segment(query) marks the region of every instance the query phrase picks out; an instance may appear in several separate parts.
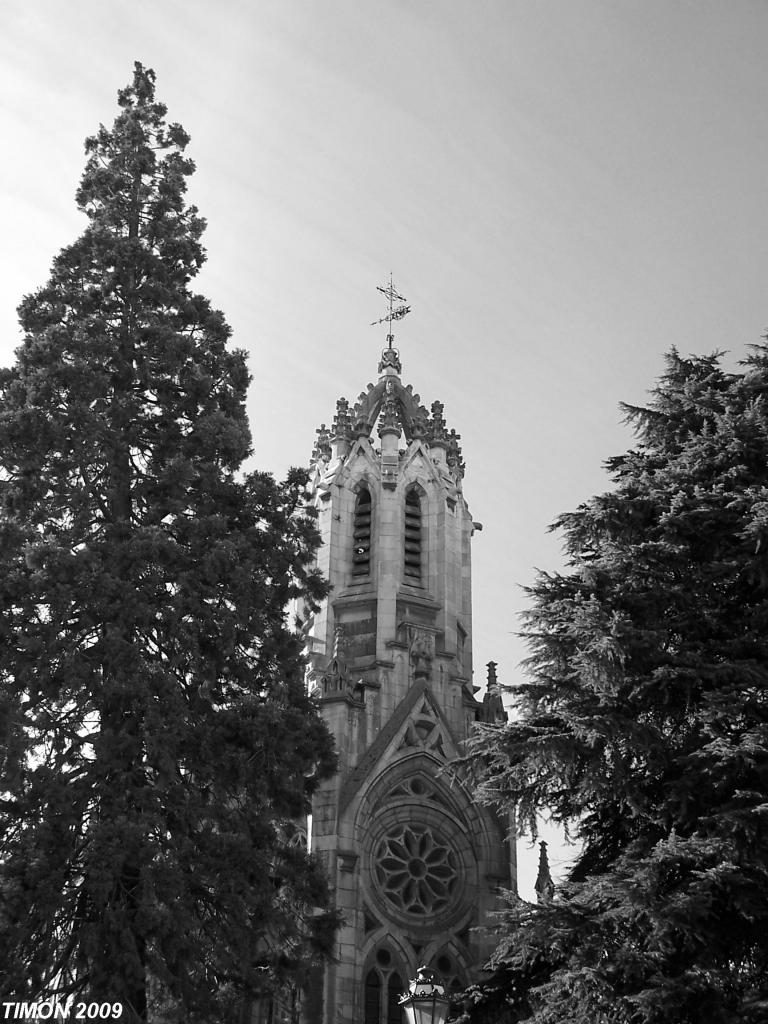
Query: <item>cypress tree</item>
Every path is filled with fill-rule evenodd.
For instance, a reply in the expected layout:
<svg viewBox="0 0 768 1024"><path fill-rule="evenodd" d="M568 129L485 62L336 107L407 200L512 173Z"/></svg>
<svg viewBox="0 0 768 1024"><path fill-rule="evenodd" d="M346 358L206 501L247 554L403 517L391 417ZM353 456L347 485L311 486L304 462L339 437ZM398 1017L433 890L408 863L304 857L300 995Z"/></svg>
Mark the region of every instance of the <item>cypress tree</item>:
<svg viewBox="0 0 768 1024"><path fill-rule="evenodd" d="M87 163L76 201L89 220L83 235L56 257L48 283L20 304L23 339L15 365L0 373L0 734L4 738L0 785L0 991L6 999L58 996L124 1003L124 1021L146 1020L150 990L188 1019L219 1020L234 1003L271 987L327 951L334 930L324 882L296 827L317 781L334 769L332 743L304 689L301 643L285 617L294 596L316 601L325 591L312 566L319 537L305 505L304 477L296 470L281 484L267 474L239 472L252 447L244 406L249 377L243 352L228 348L229 330L221 313L188 287L204 260L202 218L185 200L186 181L195 167L184 151L189 138L155 98L155 74L137 63L113 126L86 140Z"/></svg>
<svg viewBox="0 0 768 1024"><path fill-rule="evenodd" d="M554 900L538 907L512 898L503 926L490 990L471 993L481 1020L484 1006L503 1006L510 1019L577 1024L717 1024L768 1021L768 386L768 347L758 345L736 373L725 372L720 356L683 358L673 350L647 408L624 407L638 438L633 449L607 463L614 487L553 524L565 536L567 570L541 575L531 589L526 631L531 650L525 681L516 688L518 718L504 728L485 728L473 746L482 799L516 810L521 827L536 835L536 816L548 814L571 830L582 846L569 877Z"/></svg>

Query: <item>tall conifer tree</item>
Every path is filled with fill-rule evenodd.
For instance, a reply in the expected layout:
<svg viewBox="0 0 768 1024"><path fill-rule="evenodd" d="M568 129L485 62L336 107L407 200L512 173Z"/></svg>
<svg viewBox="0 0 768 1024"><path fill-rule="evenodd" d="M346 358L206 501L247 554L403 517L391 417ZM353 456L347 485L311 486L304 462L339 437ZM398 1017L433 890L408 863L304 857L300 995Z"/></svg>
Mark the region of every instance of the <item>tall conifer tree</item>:
<svg viewBox="0 0 768 1024"><path fill-rule="evenodd" d="M317 600L324 590L312 567L318 536L304 508L303 478L296 472L280 485L267 474L237 475L251 445L244 404L249 380L243 352L227 349L229 330L221 314L188 287L204 261L203 222L183 196L194 164L183 154L189 138L155 99L155 73L136 64L132 84L119 93L119 117L86 142L88 160L76 200L90 221L81 237L56 257L49 282L19 307L24 339L15 365L0 375L0 727L3 743L0 785L0 990L5 998L38 998L54 993L125 1004L124 1021L145 1020L150 988L180 1007L181 1019L220 1020L229 1001L261 991L327 948L333 919L318 912L327 899L324 883L291 824L303 815L315 781L333 770L332 742L304 691L300 643L286 621L286 604L298 593Z"/></svg>
<svg viewBox="0 0 768 1024"><path fill-rule="evenodd" d="M738 374L725 373L719 356L684 359L673 351L649 407L625 409L639 436L636 448L608 463L615 487L554 524L565 534L569 571L542 575L530 592L528 681L516 688L519 717L506 727L485 730L474 746L483 799L518 810L519 821L535 833L536 816L548 813L572 829L583 845L568 880L554 900L540 907L512 900L495 961L494 985L479 998L473 1019L526 1019L541 1024L756 1024L768 1020L768 347L757 347Z"/></svg>

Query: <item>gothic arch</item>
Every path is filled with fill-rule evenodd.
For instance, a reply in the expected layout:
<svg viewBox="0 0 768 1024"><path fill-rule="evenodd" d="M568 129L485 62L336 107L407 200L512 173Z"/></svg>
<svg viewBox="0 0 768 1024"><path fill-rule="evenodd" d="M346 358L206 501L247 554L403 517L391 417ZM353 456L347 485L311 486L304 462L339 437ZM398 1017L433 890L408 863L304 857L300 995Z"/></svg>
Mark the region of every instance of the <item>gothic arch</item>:
<svg viewBox="0 0 768 1024"><path fill-rule="evenodd" d="M421 506L423 516L426 523L434 505L433 494L434 488L432 479L428 479L422 474L416 475L414 474L408 474L404 480L401 492L404 505L408 494L412 492L418 496Z"/></svg>
<svg viewBox="0 0 768 1024"><path fill-rule="evenodd" d="M361 892L377 922L393 930L426 941L437 930L443 934L464 928L474 912L479 882L479 864L471 832L461 808L441 779L436 777L438 766L430 754L418 753L401 759L370 787L360 804L355 819L355 833L361 852Z"/></svg>
<svg viewBox="0 0 768 1024"><path fill-rule="evenodd" d="M367 935L361 951L361 957L367 971L375 962L382 966L378 956L380 950L387 950L391 958L391 964L402 973L409 977L413 974L416 966L413 958L413 954L408 944L404 942L400 936L385 927L378 927Z"/></svg>
<svg viewBox="0 0 768 1024"><path fill-rule="evenodd" d="M366 821L374 820L383 808L394 799L405 804L409 802L407 796L399 789L411 779L424 779L432 789L431 795L417 799L417 794L413 794L415 803L443 805L444 812L452 817L455 827L465 835L477 862L488 865L499 864L500 841L503 837L503 825L487 810L478 806L458 775L447 773L445 762L427 748L410 751L395 761L365 789L355 820L355 835L362 836Z"/></svg>
<svg viewBox="0 0 768 1024"><path fill-rule="evenodd" d="M364 792L356 818L356 828L363 818L375 817L381 807L392 800L399 800L407 795L399 792L400 787L415 781L423 781L431 790L426 794L413 791L413 799L423 803L434 803L441 806L458 821L461 827L467 828L467 816L473 811L474 803L461 781L445 771L445 761L427 749L416 749L401 756L381 774L373 778Z"/></svg>
<svg viewBox="0 0 768 1024"><path fill-rule="evenodd" d="M364 960L362 1001L363 1011L363 1024L402 1024L402 1010L399 1004L400 999L407 986L410 970L408 959L390 935L380 939L368 952Z"/></svg>
<svg viewBox="0 0 768 1024"><path fill-rule="evenodd" d="M430 503L430 491L433 487L433 481L425 476L424 472L418 472L418 467L413 467L413 471L405 474L403 482L403 491L406 492L412 489L418 491L420 498L424 501ZM429 488L425 485L429 484Z"/></svg>
<svg viewBox="0 0 768 1024"><path fill-rule="evenodd" d="M354 480L349 481L349 488L355 496L363 489L367 490L372 497L375 493L376 489L376 484L375 480L370 478L367 472L359 476L356 476Z"/></svg>
<svg viewBox="0 0 768 1024"><path fill-rule="evenodd" d="M445 941L442 936L424 949L424 958L441 976L447 989L455 993L466 987L470 973L471 965L466 948L460 941L452 940Z"/></svg>

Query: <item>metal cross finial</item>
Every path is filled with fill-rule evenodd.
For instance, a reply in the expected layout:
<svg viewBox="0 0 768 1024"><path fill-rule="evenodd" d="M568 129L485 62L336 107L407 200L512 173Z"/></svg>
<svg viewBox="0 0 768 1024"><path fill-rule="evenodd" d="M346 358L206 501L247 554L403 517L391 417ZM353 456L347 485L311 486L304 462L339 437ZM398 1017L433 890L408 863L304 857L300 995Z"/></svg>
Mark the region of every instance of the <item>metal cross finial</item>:
<svg viewBox="0 0 768 1024"><path fill-rule="evenodd" d="M389 311L386 316L376 321L372 322L371 326L386 322L391 325L392 322L401 319L411 311L411 307L405 304L407 300L395 290L393 285L392 274L390 274L390 280L389 285L385 287L377 286L377 290L383 294L388 301ZM387 336L388 343L388 347L392 348L393 335L390 332ZM403 304L395 307L395 302Z"/></svg>

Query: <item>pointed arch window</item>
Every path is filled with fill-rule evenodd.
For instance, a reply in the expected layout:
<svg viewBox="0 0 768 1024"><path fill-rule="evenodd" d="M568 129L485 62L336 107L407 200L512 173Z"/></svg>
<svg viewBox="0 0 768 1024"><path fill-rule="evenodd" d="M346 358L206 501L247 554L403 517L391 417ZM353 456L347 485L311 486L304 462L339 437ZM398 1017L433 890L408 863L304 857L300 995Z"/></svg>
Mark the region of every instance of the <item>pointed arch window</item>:
<svg viewBox="0 0 768 1024"><path fill-rule="evenodd" d="M380 1008L381 1000L382 983L378 972L375 969L370 971L366 977L365 986L364 1024L381 1024L381 1012Z"/></svg>
<svg viewBox="0 0 768 1024"><path fill-rule="evenodd" d="M377 966L369 971L365 979L364 1004L364 1024L402 1024L402 1009L399 1003L404 991L401 976L391 965L391 955L385 950L380 950L377 956Z"/></svg>
<svg viewBox="0 0 768 1024"><path fill-rule="evenodd" d="M387 1015L386 1020L387 1024L401 1024L402 1020L403 1012L400 1006L400 999L403 994L403 984L399 975L395 972L389 976L387 987Z"/></svg>
<svg viewBox="0 0 768 1024"><path fill-rule="evenodd" d="M422 546L423 536L421 499L417 488L413 487L407 491L405 501L404 561L404 581L413 585L420 585L422 581L422 561L423 557Z"/></svg>
<svg viewBox="0 0 768 1024"><path fill-rule="evenodd" d="M362 487L357 494L355 504L353 527L353 543L352 576L356 579L370 576L371 556L371 535L372 505L370 492L367 487Z"/></svg>
<svg viewBox="0 0 768 1024"><path fill-rule="evenodd" d="M455 996L463 990L466 986L460 975L462 973L453 958L443 953L437 960L436 964L438 972L443 976L444 983L450 996Z"/></svg>

